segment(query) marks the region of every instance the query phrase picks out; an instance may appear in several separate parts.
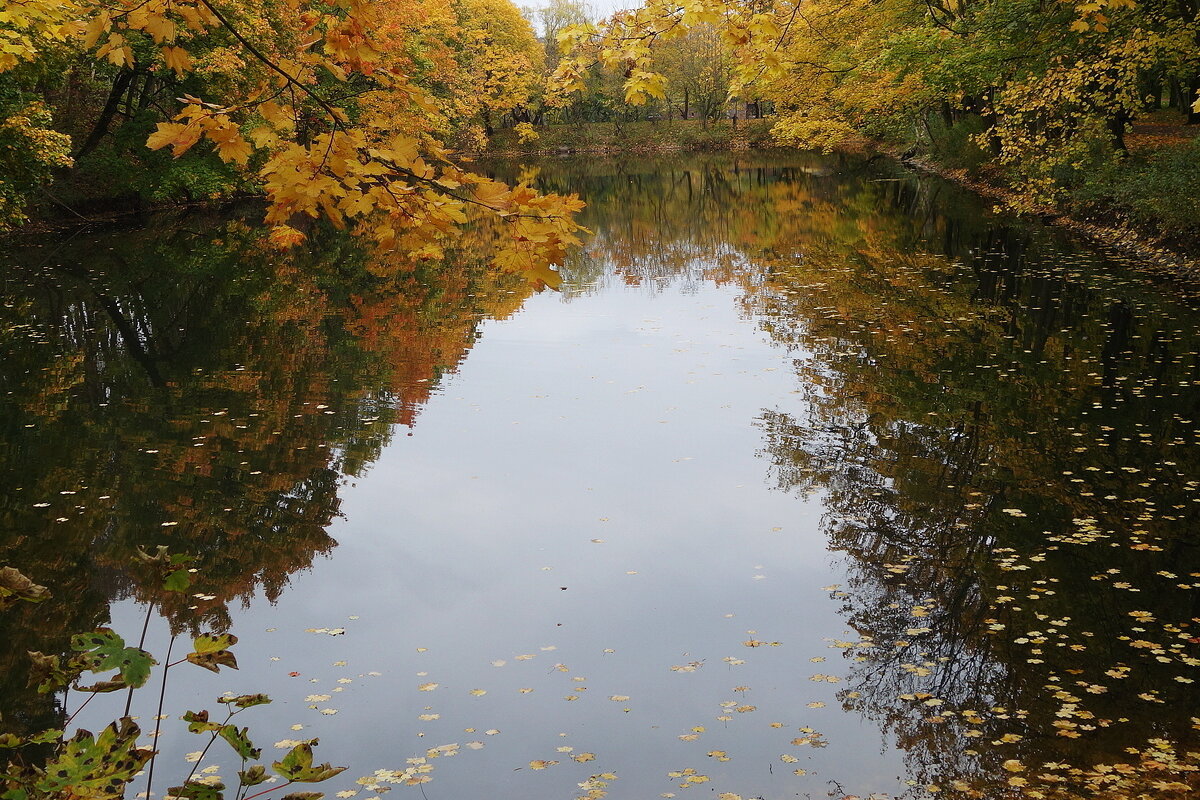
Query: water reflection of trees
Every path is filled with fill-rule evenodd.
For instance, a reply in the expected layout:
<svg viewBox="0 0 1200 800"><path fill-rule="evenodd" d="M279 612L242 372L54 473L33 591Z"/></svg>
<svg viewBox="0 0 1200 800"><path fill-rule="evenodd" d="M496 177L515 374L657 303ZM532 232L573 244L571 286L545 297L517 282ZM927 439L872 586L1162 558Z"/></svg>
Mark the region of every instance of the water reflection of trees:
<svg viewBox="0 0 1200 800"><path fill-rule="evenodd" d="M1187 632L1197 614L1188 575L1197 571L1196 450L1196 337L1191 312L1163 299L1146 284L1030 238L1011 240L993 231L963 229L937 238L915 253L879 225L852 238L824 237L798 241L792 265L774 268L766 282L749 286L746 303L776 339L800 353L796 366L809 400L800 416L768 409L761 420L772 476L781 488L825 492L830 546L845 555L852 581L845 591L845 613L869 645L851 650L860 659L845 704L887 724L910 755L916 775L926 782L1006 783L1005 763L1060 765L1051 777L1104 761L1130 761L1127 751L1157 737L1184 744L1194 741L1194 686L1197 644ZM907 193L895 187L876 199L905 200Z"/></svg>
<svg viewBox="0 0 1200 800"><path fill-rule="evenodd" d="M571 180L589 202L585 224L601 232L572 268L578 284L590 284L587 258L614 264L625 282L648 285L708 278L742 287L746 309L777 344L795 355L803 410L765 409L760 418L770 478L782 490L823 494L830 547L845 558L851 582L838 593L860 641L843 643L854 666L844 704L886 725L908 752L915 779L997 795L1014 778L1047 787L1087 784L1091 764L1138 761L1126 748L1143 748L1155 737L1184 748L1194 743L1196 643L1197 513L1197 350L1195 313L1152 285L1046 233L989 216L979 201L938 181L916 179L884 164L837 158L779 162L768 155L697 160L647 174L636 162L572 166ZM555 170L547 166L540 178L554 186Z"/></svg>
<svg viewBox="0 0 1200 800"><path fill-rule="evenodd" d="M538 181L586 196L585 224L598 234L567 267L566 291L586 291L612 263L621 281L648 286L711 279L741 288L747 314L794 357L804 403L762 412L763 450L771 480L783 490L822 493L830 545L846 559L850 580L839 595L859 641L843 643L854 666L843 703L889 727L910 755L913 775L928 783L964 782L988 791L1005 782L1005 762L1081 766L1123 758L1155 736L1186 746L1193 742L1194 676L1197 560L1196 316L1146 284L1027 229L1009 229L943 183L910 180L885 165L839 158L710 157L650 171L634 162L544 165ZM529 286L480 266L492 231L470 229L446 269L371 257L316 233L314 251L285 258L260 249L245 227L191 218L22 252L4 276L0 312L0 420L7 448L0 456L0 557L67 599L0 619L0 712L30 729L53 724L54 702L23 691L23 652L61 648L68 633L103 621L112 598L157 599L177 626L223 625L229 602L282 592L290 575L335 545L326 529L338 512L341 481L370 467L394 422L411 425L439 379L470 351L481 318L508 316L527 298ZM199 555L196 597L165 602L130 556L157 543Z"/></svg>
<svg viewBox="0 0 1200 800"><path fill-rule="evenodd" d="M535 171L540 185L548 190L578 191L589 203L580 220L596 234L568 260L565 271L570 278L563 291L584 291L610 271L629 285L686 287L712 278L716 272L742 268L747 254L769 255L774 238L802 221L809 202L837 191L839 170L858 169L858 162L791 153L783 154L720 154L669 159L544 163Z"/></svg>
<svg viewBox="0 0 1200 800"><path fill-rule="evenodd" d="M229 604L260 594L274 601L294 574L337 545L326 530L339 511L342 481L366 471L388 441L394 423L411 425L443 374L456 368L474 343L481 318L510 314L532 291L528 284L490 269L471 249L488 229L468 233L451 269L360 253L346 238L318 234L313 250L282 256L261 247L257 236L240 223L193 216L158 219L149 227L87 235L15 252L2 281L0 341L7 357L0 371L0 418L5 444L0 465L0 560L51 587L56 599L35 608L19 609L0 620L0 711L7 724L52 725L55 701L24 690L25 650L61 650L70 634L105 622L110 601L130 597L155 604L176 628L226 627ZM161 592L156 567L135 562L135 553L160 545L197 556L195 581L188 596Z"/></svg>

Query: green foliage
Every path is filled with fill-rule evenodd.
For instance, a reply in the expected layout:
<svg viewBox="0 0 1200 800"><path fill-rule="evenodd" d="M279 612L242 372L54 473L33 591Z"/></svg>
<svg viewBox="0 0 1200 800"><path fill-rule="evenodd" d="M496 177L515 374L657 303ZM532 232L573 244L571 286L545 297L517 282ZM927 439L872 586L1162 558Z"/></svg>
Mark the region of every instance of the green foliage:
<svg viewBox="0 0 1200 800"><path fill-rule="evenodd" d="M257 764L247 769L238 772L240 782L244 786L248 787L258 785L267 781L269 778L263 765Z"/></svg>
<svg viewBox="0 0 1200 800"><path fill-rule="evenodd" d="M152 777L155 751L136 746L142 730L126 715L103 729L97 736L81 728L68 740L62 730L52 729L25 736L9 733L0 734L0 749L17 750L34 745L49 745L52 753L41 763L17 759L0 769L0 800L114 800L126 796L130 785L149 763ZM103 627L70 637L71 654L44 654L30 651L31 681L42 692L61 691L85 672L118 671L114 677L88 686L73 685L75 691L92 694L123 690L133 691L145 685L156 659L139 647L127 647L123 638L111 629ZM224 722L211 721L207 710L185 712L181 718L192 733L210 736L209 746L219 738L226 742L244 763L239 775L239 798L249 788L268 780L265 765L245 763L260 758L261 750L253 745L248 728L235 725L230 721L246 709L272 702L266 694L225 695L216 700L227 708ZM185 660L215 672L222 666L236 667L236 659L228 649L237 643L237 636L227 634L202 634L193 639L193 650L186 658L163 667L163 692L168 670ZM317 783L339 775L345 768L313 763L312 741L295 747L272 768L290 782ZM44 601L49 593L11 567L0 568L0 588L5 589L4 599L34 603ZM193 780L195 767L182 783L169 789L170 795L197 800L224 800L225 784ZM141 551L137 560L155 564L169 577L191 559L160 547L154 555ZM321 794L303 793L314 798Z"/></svg>
<svg viewBox="0 0 1200 800"><path fill-rule="evenodd" d="M965 115L948 126L939 115L931 114L928 117L928 129L930 144L930 154L939 162L951 168L977 170L990 160L990 155L979 143L979 138L987 129L986 123L976 114Z"/></svg>
<svg viewBox="0 0 1200 800"><path fill-rule="evenodd" d="M100 628L90 633L73 636L71 643L73 649L79 651L88 671L99 672L117 668L120 676L120 685L115 688L137 688L143 686L149 678L151 666L158 663L150 654L139 648L125 646L124 640L109 628Z"/></svg>
<svg viewBox="0 0 1200 800"><path fill-rule="evenodd" d="M304 742L295 746L279 761L273 762L272 767L276 773L292 782L302 782L307 783L320 782L331 778L344 771L346 767L333 767L327 763L314 766L312 749L313 743Z"/></svg>
<svg viewBox="0 0 1200 800"><path fill-rule="evenodd" d="M234 669L238 668L235 656L227 648L236 643L237 637L231 634L213 635L208 634L197 637L194 641L194 651L186 655L186 659L192 663L214 672L219 672L219 666L225 666Z"/></svg>
<svg viewBox="0 0 1200 800"><path fill-rule="evenodd" d="M166 591L181 593L186 591L191 585L191 576L185 565L195 560L193 556L185 554L170 554L167 546L159 545L154 556L138 546L136 558L143 563L159 565L164 574L162 586Z"/></svg>
<svg viewBox="0 0 1200 800"><path fill-rule="evenodd" d="M26 221L25 211L36 189L50 183L55 171L71 165L69 137L51 129L51 113L41 101L31 100L8 106L0 95L0 232Z"/></svg>
<svg viewBox="0 0 1200 800"><path fill-rule="evenodd" d="M1200 244L1200 155L1200 137L1187 144L1168 147L1145 155L1136 155L1123 162L1116 162L1088 176L1074 193L1073 198L1085 210L1101 213L1115 207L1134 222L1152 230L1161 236L1192 247Z"/></svg>
<svg viewBox="0 0 1200 800"><path fill-rule="evenodd" d="M192 800L222 800L225 785L221 782L210 784L193 781L189 781L181 786L171 787L169 791L171 795Z"/></svg>
<svg viewBox="0 0 1200 800"><path fill-rule="evenodd" d="M238 175L234 167L224 162L206 145L175 159L168 151L150 151L145 148L146 138L155 127L149 115L140 115L134 119L120 126L90 154L80 159L73 180L73 186L80 187L86 197L98 187L110 194L134 195L155 204L209 200L230 196L241 190L248 190L253 187Z"/></svg>
<svg viewBox="0 0 1200 800"><path fill-rule="evenodd" d="M261 749L254 748L248 734L248 729L243 727L239 730L236 726L227 724L221 727L219 734L234 750L243 760L256 759L261 755Z"/></svg>
<svg viewBox="0 0 1200 800"><path fill-rule="evenodd" d="M138 748L135 743L141 732L139 727L128 717L109 725L97 737L85 730L79 730L73 738L64 742L58 753L46 763L34 785L39 792L52 796L59 792L91 798L123 797L125 787L153 755L152 751Z"/></svg>

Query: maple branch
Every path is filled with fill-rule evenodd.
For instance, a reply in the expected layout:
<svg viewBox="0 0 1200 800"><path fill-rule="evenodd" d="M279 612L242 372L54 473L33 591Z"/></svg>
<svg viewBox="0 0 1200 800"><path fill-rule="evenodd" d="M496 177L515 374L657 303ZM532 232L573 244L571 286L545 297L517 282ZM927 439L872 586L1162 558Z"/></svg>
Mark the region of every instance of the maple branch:
<svg viewBox="0 0 1200 800"><path fill-rule="evenodd" d="M437 180L421 176L409 169L401 166L390 160L376 157L376 161L402 175L411 182L429 186L439 193L462 202L475 205L497 213L504 212L504 208L490 204L471 196L458 194L441 184ZM549 214L545 215L533 214L503 214L504 219L526 219L549 220L563 218L559 215Z"/></svg>
<svg viewBox="0 0 1200 800"><path fill-rule="evenodd" d="M335 128L341 129L345 127L339 112L315 91L310 88L272 61L241 34L217 8L208 0L199 0L230 33L240 43L257 59L284 78L290 84L305 93L329 115Z"/></svg>
<svg viewBox="0 0 1200 800"><path fill-rule="evenodd" d="M775 44L772 52L777 52L787 37L794 22L800 11L800 2L797 0L786 24Z"/></svg>

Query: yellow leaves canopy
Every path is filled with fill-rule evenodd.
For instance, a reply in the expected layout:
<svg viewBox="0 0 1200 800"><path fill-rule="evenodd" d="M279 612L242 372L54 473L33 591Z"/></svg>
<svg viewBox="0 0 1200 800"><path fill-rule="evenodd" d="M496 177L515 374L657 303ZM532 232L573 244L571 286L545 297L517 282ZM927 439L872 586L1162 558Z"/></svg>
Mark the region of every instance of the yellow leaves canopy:
<svg viewBox="0 0 1200 800"><path fill-rule="evenodd" d="M333 6L304 0L284 0L276 6L206 0L30 0L0 8L0 72L37 55L40 47L71 37L114 66L131 68L145 43L160 61L157 67L178 77L200 71L206 85L225 92L219 97L181 96L175 118L158 123L146 146L178 157L206 141L221 160L240 169L261 185L271 202L266 217L273 245L290 246L303 239L306 219L322 218L375 240L379 247L436 258L471 210L506 220L496 243L497 263L529 272L548 284L578 228L570 216L582 206L577 200L508 187L472 174L455 164L440 135L478 114L503 113L528 101L544 54L528 23L509 0L343 0ZM451 90L439 97L430 91L430 69ZM353 96L355 122L334 97ZM418 63L412 53L430 55Z"/></svg>

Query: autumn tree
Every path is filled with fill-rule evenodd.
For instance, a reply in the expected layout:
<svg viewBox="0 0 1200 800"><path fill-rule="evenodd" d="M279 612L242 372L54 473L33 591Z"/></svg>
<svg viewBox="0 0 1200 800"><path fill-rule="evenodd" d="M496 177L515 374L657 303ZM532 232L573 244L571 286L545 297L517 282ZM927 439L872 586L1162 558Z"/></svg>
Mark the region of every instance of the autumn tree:
<svg viewBox="0 0 1200 800"><path fill-rule="evenodd" d="M466 221L469 207L483 210L511 222L496 257L510 267L538 266L560 259L563 249L576 241L571 215L580 205L574 198L543 196L523 187L510 187L465 170L455 162L437 128L438 105L419 54L421 26L406 26L413 13L408 3L345 0L329 5L293 0L271 5L207 0L42 3L10 3L0 20L6 41L0 71L54 56L64 47L81 48L117 69L109 99L128 114L144 95L161 116L145 143L178 158L201 146L267 195L270 205L266 217L274 244L285 248L302 240L311 221L320 218L368 237L380 248L437 258L449 232ZM468 1L456 18L476 20L461 32L461 43L475 54L465 75L482 113L498 113L528 100L526 76L542 50L513 5L504 0ZM24 133L44 170L64 164L61 142ZM390 27L390 46L407 40L409 52L382 51L374 36ZM35 108L18 129L40 130ZM417 10L440 12L434 0Z"/></svg>
<svg viewBox="0 0 1200 800"><path fill-rule="evenodd" d="M521 122L529 122L529 107L540 84L545 55L530 23L509 0L458 0L457 7L461 32L463 57L461 63L465 79L458 88L463 117L470 124L481 127L486 137L492 137L501 118L506 114Z"/></svg>
<svg viewBox="0 0 1200 800"><path fill-rule="evenodd" d="M706 24L688 30L684 35L664 42L656 59L657 65L666 79L665 99L684 119L696 115L704 122L720 118L727 104L733 73L733 65L726 49L721 44L720 33L714 26Z"/></svg>
<svg viewBox="0 0 1200 800"><path fill-rule="evenodd" d="M706 24L718 30L720 44L733 66L728 96L759 96L774 101L779 113L773 132L784 143L830 150L862 135L916 144L914 151L952 141L975 149L980 160L994 159L1012 179L1026 208L1062 199L1062 192L1124 158L1124 131L1147 107L1145 87L1160 75L1193 88L1180 92L1182 106L1200 102L1193 85L1200 62L1200 23L1194 3L1122 0L1093 3L1044 3L1039 0L980 0L965 3L906 0L768 0L649 0L641 8L617 13L600 23L569 28L562 36L572 55L558 64L554 78L563 91L583 91L588 72L598 63L623 75L627 103L643 103L668 91L672 47Z"/></svg>
<svg viewBox="0 0 1200 800"><path fill-rule="evenodd" d="M540 21L540 37L545 53L545 65L552 70L556 67L560 57L559 35L569 27L588 23L594 16L586 2L582 0L548 0L547 5L527 8L526 13L531 19L535 17Z"/></svg>

